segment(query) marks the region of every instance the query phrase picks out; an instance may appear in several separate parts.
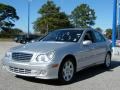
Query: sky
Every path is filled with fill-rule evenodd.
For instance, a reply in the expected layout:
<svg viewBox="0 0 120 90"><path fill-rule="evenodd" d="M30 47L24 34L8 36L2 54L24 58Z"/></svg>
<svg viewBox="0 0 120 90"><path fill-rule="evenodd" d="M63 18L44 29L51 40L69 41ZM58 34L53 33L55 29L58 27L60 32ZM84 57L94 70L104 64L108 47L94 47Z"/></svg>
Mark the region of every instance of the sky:
<svg viewBox="0 0 120 90"><path fill-rule="evenodd" d="M83 3L88 4L90 7L91 8L95 10L97 18L95 22L96 23L93 27L93 28L100 27L104 30L108 28L112 28L113 6L113 0L53 0L56 5L60 7L62 12L64 12L68 15L70 15L72 11L73 11L75 7ZM2 3L13 6L15 8L16 8L17 13L20 18L19 20L15 22L15 27L22 29L25 32L27 32L28 18L28 12L27 14L28 6L28 0L0 0L0 3ZM33 23L39 16L40 18L40 14L38 14L38 10L42 7L41 6L47 2L47 0L32 0L30 9L30 31L33 32L34 32L33 27Z"/></svg>

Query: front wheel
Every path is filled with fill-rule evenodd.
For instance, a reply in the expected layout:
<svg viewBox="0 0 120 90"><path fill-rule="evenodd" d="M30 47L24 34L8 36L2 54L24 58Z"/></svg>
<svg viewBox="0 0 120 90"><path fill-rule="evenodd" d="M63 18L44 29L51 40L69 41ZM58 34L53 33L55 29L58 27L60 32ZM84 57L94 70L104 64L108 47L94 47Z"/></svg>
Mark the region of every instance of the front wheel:
<svg viewBox="0 0 120 90"><path fill-rule="evenodd" d="M64 83L68 83L72 82L74 77L75 71L75 64L73 60L74 59L68 58L66 58L62 63L59 70L59 80Z"/></svg>
<svg viewBox="0 0 120 90"><path fill-rule="evenodd" d="M111 54L107 53L107 56L106 54L104 65L106 68L110 68L111 66Z"/></svg>

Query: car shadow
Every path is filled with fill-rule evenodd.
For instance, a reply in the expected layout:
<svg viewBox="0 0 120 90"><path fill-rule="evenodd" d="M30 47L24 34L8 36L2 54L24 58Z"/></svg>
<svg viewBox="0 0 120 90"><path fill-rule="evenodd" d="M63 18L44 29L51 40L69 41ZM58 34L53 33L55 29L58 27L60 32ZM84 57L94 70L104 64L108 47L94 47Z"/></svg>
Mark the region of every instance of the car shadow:
<svg viewBox="0 0 120 90"><path fill-rule="evenodd" d="M102 67L102 65L91 67L84 70L82 70L78 72L75 74L75 78L72 83L69 83L71 84L84 80L88 79L95 76L105 72L110 72L115 71L113 69L119 66L120 66L120 61L112 61L112 64L110 69L106 69ZM64 85L68 85L68 84L64 84L59 82L59 81L55 79L49 80L38 79L30 77L16 76L18 78L28 81L36 83L39 83L48 85L59 86Z"/></svg>

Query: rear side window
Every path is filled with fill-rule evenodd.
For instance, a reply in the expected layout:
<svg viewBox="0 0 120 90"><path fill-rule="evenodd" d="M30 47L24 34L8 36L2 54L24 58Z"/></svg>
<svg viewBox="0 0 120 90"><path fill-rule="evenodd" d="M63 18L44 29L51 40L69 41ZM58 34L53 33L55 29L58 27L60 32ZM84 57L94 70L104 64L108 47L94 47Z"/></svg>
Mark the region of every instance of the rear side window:
<svg viewBox="0 0 120 90"><path fill-rule="evenodd" d="M103 35L98 32L96 30L94 33L96 40L96 42L104 42L105 40L106 39L102 36Z"/></svg>

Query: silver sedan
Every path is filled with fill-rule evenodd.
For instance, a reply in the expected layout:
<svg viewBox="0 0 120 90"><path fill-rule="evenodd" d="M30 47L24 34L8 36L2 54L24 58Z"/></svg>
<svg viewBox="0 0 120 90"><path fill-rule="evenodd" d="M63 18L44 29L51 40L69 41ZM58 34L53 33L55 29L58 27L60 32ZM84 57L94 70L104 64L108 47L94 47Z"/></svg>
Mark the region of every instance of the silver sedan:
<svg viewBox="0 0 120 90"><path fill-rule="evenodd" d="M18 46L10 49L6 54L3 60L3 67L10 72L16 75L25 76L29 76L37 78L46 79L58 79L63 82L68 83L72 81L73 81L75 73L85 68L96 65L102 64L106 67L109 68L111 65L111 46L108 40L106 40L104 36L99 32L92 29L86 29L72 28L70 29L64 29L56 30L52 32L45 37L40 41L39 42L29 43L25 45Z"/></svg>

